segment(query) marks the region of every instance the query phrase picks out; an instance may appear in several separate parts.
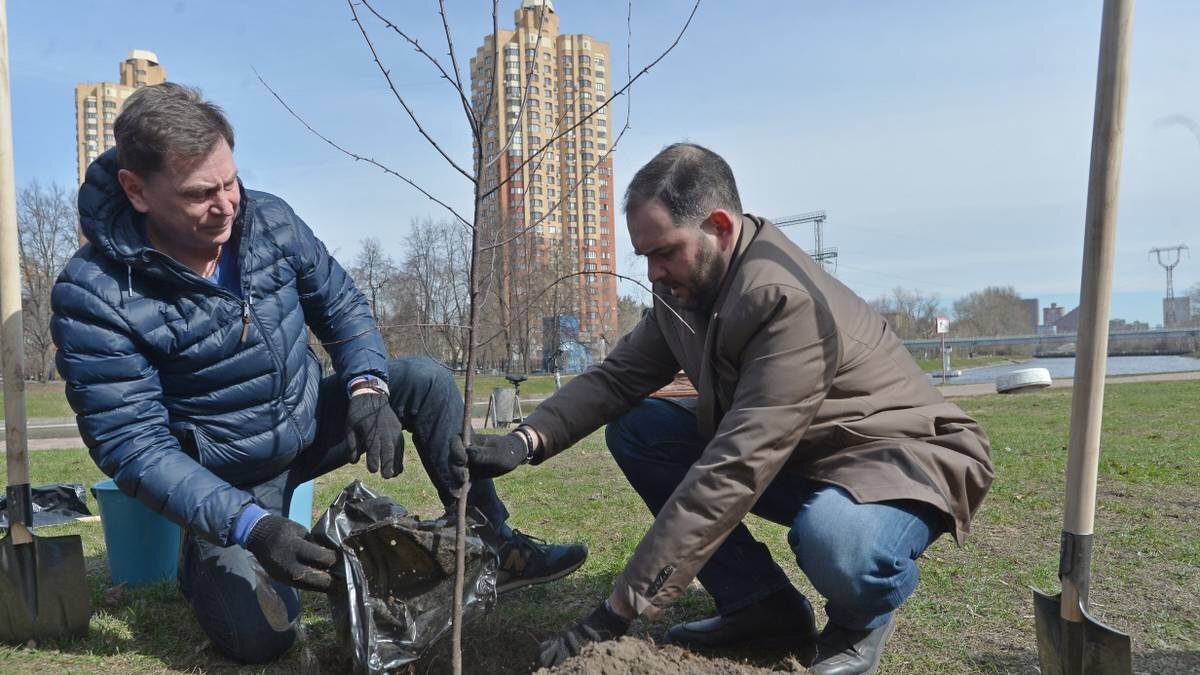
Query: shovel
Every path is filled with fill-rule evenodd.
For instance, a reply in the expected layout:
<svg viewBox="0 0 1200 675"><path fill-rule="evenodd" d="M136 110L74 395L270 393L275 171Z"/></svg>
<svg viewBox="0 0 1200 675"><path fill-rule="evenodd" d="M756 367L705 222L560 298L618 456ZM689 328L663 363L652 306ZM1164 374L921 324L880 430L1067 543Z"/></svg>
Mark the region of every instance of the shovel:
<svg viewBox="0 0 1200 675"><path fill-rule="evenodd" d="M24 644L30 640L74 636L86 632L90 615L90 604L81 539L77 536L36 537L32 532L32 499L29 481L24 390L23 330L12 155L12 133L7 52L6 2L0 0L0 315L2 319L0 338L4 382L8 480L7 497L8 533L0 542L0 641Z"/></svg>
<svg viewBox="0 0 1200 675"><path fill-rule="evenodd" d="M1063 592L1052 597L1034 589L1034 613L1039 657L1042 675L1133 675L1130 637L1105 625L1088 614L1088 597L1108 336L1108 318L1113 266L1121 142L1128 77L1128 51L1132 22L1133 0L1104 0L1088 194L1076 368L1073 391L1064 526L1061 537L1059 576Z"/></svg>

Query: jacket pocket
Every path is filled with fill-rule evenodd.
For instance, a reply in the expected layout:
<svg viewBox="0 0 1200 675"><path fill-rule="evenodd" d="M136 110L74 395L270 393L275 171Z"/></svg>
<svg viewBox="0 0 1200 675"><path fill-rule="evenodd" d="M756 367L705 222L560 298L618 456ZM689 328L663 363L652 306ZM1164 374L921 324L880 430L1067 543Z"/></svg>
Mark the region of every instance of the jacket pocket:
<svg viewBox="0 0 1200 675"><path fill-rule="evenodd" d="M178 440L182 451L190 457L199 463L204 442L201 435L192 423L178 423L170 425L172 433Z"/></svg>
<svg viewBox="0 0 1200 675"><path fill-rule="evenodd" d="M859 445L864 443L888 440L898 441L909 440L924 440L938 435L934 425L934 418L916 409L901 409L880 411L858 420L835 425L835 438L849 445Z"/></svg>

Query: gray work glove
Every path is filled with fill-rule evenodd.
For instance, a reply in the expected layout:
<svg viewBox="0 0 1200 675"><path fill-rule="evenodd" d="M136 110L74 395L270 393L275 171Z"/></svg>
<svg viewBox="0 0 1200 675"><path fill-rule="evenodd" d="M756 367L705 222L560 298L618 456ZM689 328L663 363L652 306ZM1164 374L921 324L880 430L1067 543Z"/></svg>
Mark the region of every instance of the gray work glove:
<svg viewBox="0 0 1200 675"><path fill-rule="evenodd" d="M336 551L308 539L309 532L301 525L285 517L269 514L260 518L248 535L244 547L254 555L268 575L276 580L298 588L328 593L332 588L332 578L329 571L337 561Z"/></svg>
<svg viewBox="0 0 1200 675"><path fill-rule="evenodd" d="M538 661L541 667L552 668L559 666L568 658L578 655L584 646L589 643L615 639L627 633L632 623L613 612L605 601L572 628L555 638L542 642L539 646L539 656Z"/></svg>
<svg viewBox="0 0 1200 675"><path fill-rule="evenodd" d="M381 392L350 395L346 420L346 441L349 463L356 463L365 452L367 458L367 468L370 473L380 472L382 477L386 479L399 475L403 470L403 458L404 442L401 423L389 404L389 397Z"/></svg>

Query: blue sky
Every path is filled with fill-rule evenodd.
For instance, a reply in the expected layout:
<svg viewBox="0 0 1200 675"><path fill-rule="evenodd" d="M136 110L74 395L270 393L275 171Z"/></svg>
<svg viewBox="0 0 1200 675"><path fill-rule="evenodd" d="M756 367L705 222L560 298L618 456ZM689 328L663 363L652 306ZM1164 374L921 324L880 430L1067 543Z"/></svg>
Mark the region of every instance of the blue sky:
<svg viewBox="0 0 1200 675"><path fill-rule="evenodd" d="M616 183L619 187L664 144L685 139L710 146L731 161L748 211L770 217L827 209L826 244L840 248L839 277L869 299L897 285L938 293L946 302L988 285L1012 285L1023 295L1073 307L1077 303L1101 3L787 2L706 0L680 46L633 88L631 128L616 152ZM182 2L110 1L100 3L15 1L8 3L17 182L74 182L73 86L80 81L115 80L118 63L132 47L156 51L172 79L199 87L228 111L238 133L236 156L247 186L283 195L343 260L351 259L363 237L378 237L397 259L411 219L442 215L433 203L376 169L347 159L302 129L255 79L253 66L323 133L410 176L466 211L471 189L418 138L376 70L343 1ZM1159 323L1165 274L1146 254L1150 247L1187 244L1200 248L1200 142L1182 126L1159 123L1173 114L1200 120L1200 2L1158 0L1137 5L1122 176L1113 316ZM451 90L380 25L367 22L395 78L433 134L462 162L470 162L469 133ZM589 33L612 43L614 84L625 79L625 3L557 0L562 31ZM671 40L692 4L680 0L634 2L630 53L636 71ZM457 52L464 64L491 26L485 2L448 0ZM441 38L434 0L380 0L377 7L431 45ZM1174 274L1179 292L1200 281L1200 256L1184 259ZM618 270L645 275L626 238L619 240ZM517 0L501 5L501 24L510 27ZM810 228L791 233L802 246L812 246ZM625 101L618 101L613 128L624 122Z"/></svg>

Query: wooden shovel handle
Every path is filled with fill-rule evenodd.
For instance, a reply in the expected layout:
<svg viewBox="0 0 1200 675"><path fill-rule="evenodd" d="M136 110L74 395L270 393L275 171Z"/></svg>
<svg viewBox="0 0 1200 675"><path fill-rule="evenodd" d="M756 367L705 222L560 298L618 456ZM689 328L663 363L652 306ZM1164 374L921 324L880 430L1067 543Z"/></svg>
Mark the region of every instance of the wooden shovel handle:
<svg viewBox="0 0 1200 675"><path fill-rule="evenodd" d="M1064 527L1065 532L1089 536L1093 531L1108 338L1108 319L1112 283L1119 180L1134 0L1104 0L1089 176L1076 367L1073 389ZM1078 594L1074 584L1063 578L1063 612L1079 613Z"/></svg>
<svg viewBox="0 0 1200 675"><path fill-rule="evenodd" d="M13 161L12 122L8 56L6 1L0 0L0 321L0 359L3 363L6 433L6 460L9 485L28 484L28 467L24 386L24 336L22 318L20 265Z"/></svg>

